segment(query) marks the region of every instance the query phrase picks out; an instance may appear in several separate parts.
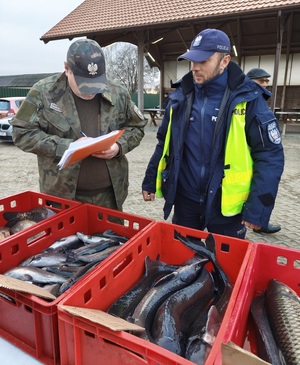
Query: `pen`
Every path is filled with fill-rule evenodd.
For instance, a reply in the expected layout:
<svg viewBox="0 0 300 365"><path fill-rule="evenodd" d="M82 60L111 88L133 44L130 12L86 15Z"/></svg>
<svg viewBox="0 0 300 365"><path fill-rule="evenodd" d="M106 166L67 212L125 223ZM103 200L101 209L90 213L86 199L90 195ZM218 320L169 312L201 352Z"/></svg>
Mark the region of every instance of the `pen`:
<svg viewBox="0 0 300 365"><path fill-rule="evenodd" d="M80 131L80 134L85 137L87 137L87 135L82 131Z"/></svg>

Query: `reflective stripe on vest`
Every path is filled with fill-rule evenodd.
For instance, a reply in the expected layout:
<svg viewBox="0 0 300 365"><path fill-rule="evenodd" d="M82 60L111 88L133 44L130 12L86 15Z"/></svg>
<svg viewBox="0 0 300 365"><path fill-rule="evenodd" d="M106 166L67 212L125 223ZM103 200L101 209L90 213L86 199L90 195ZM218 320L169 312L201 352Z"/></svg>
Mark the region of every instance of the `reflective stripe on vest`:
<svg viewBox="0 0 300 365"><path fill-rule="evenodd" d="M225 150L224 173L224 177L222 181L221 213L225 216L232 216L241 213L243 206L249 195L253 172L253 161L250 153L250 149L247 143L245 131L245 124L246 102L242 102L236 106L233 113Z"/></svg>
<svg viewBox="0 0 300 365"><path fill-rule="evenodd" d="M156 184L156 197L159 198L163 197L162 190L161 191L162 185L162 171L164 171L166 167L167 163L166 158L167 157L169 156L170 144L171 133L172 115L173 111L171 106L170 111L170 117L167 132L165 138L164 146L162 156L159 162L157 171Z"/></svg>

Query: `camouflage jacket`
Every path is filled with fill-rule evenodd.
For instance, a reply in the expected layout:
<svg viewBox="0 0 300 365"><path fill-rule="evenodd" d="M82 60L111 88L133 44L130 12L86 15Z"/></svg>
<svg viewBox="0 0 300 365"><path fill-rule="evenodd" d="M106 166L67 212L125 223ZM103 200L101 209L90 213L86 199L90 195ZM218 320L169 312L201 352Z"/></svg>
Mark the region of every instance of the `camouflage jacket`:
<svg viewBox="0 0 300 365"><path fill-rule="evenodd" d="M24 151L37 154L39 174L39 183L41 192L69 199L75 199L76 188L80 169L80 162L73 164L59 171L57 164L70 143L80 138L80 122L71 90L68 84L66 76L62 73L41 80L32 87L12 122L13 128L13 138L14 144ZM126 89L108 80L109 91L101 95L101 115L98 122L99 136L118 129L124 129L125 131L119 140L120 152L115 158L106 161L115 194L117 204L120 209L128 194L128 162L125 154L139 145L144 135L144 127L147 121L132 101Z"/></svg>

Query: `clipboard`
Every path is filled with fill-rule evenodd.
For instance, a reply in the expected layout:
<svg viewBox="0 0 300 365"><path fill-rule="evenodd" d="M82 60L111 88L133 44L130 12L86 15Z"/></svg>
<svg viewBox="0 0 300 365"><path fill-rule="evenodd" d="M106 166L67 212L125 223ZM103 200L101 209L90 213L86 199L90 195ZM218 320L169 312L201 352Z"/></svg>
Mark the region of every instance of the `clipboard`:
<svg viewBox="0 0 300 365"><path fill-rule="evenodd" d="M107 134L97 137L84 140L79 140L71 143L68 148L64 153L57 165L60 170L76 162L80 161L94 153L98 151L103 151L109 149L121 136L124 132L124 130L115 130Z"/></svg>

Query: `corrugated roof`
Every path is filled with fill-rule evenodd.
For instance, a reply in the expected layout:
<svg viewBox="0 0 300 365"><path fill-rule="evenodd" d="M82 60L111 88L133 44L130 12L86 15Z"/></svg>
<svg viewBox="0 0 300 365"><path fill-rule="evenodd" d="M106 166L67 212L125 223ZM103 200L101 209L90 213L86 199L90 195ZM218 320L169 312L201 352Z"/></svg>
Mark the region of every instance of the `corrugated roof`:
<svg viewBox="0 0 300 365"><path fill-rule="evenodd" d="M116 0L86 0L41 37L45 42L52 39L64 38L103 31L111 31L119 29L129 29L146 26L180 22L186 20L192 20L200 18L222 16L228 14L232 15L241 13L254 12L282 8L286 10L289 7L294 7L300 4L300 0L270 0L266 2L265 0L204 0L198 3L193 0Z"/></svg>

